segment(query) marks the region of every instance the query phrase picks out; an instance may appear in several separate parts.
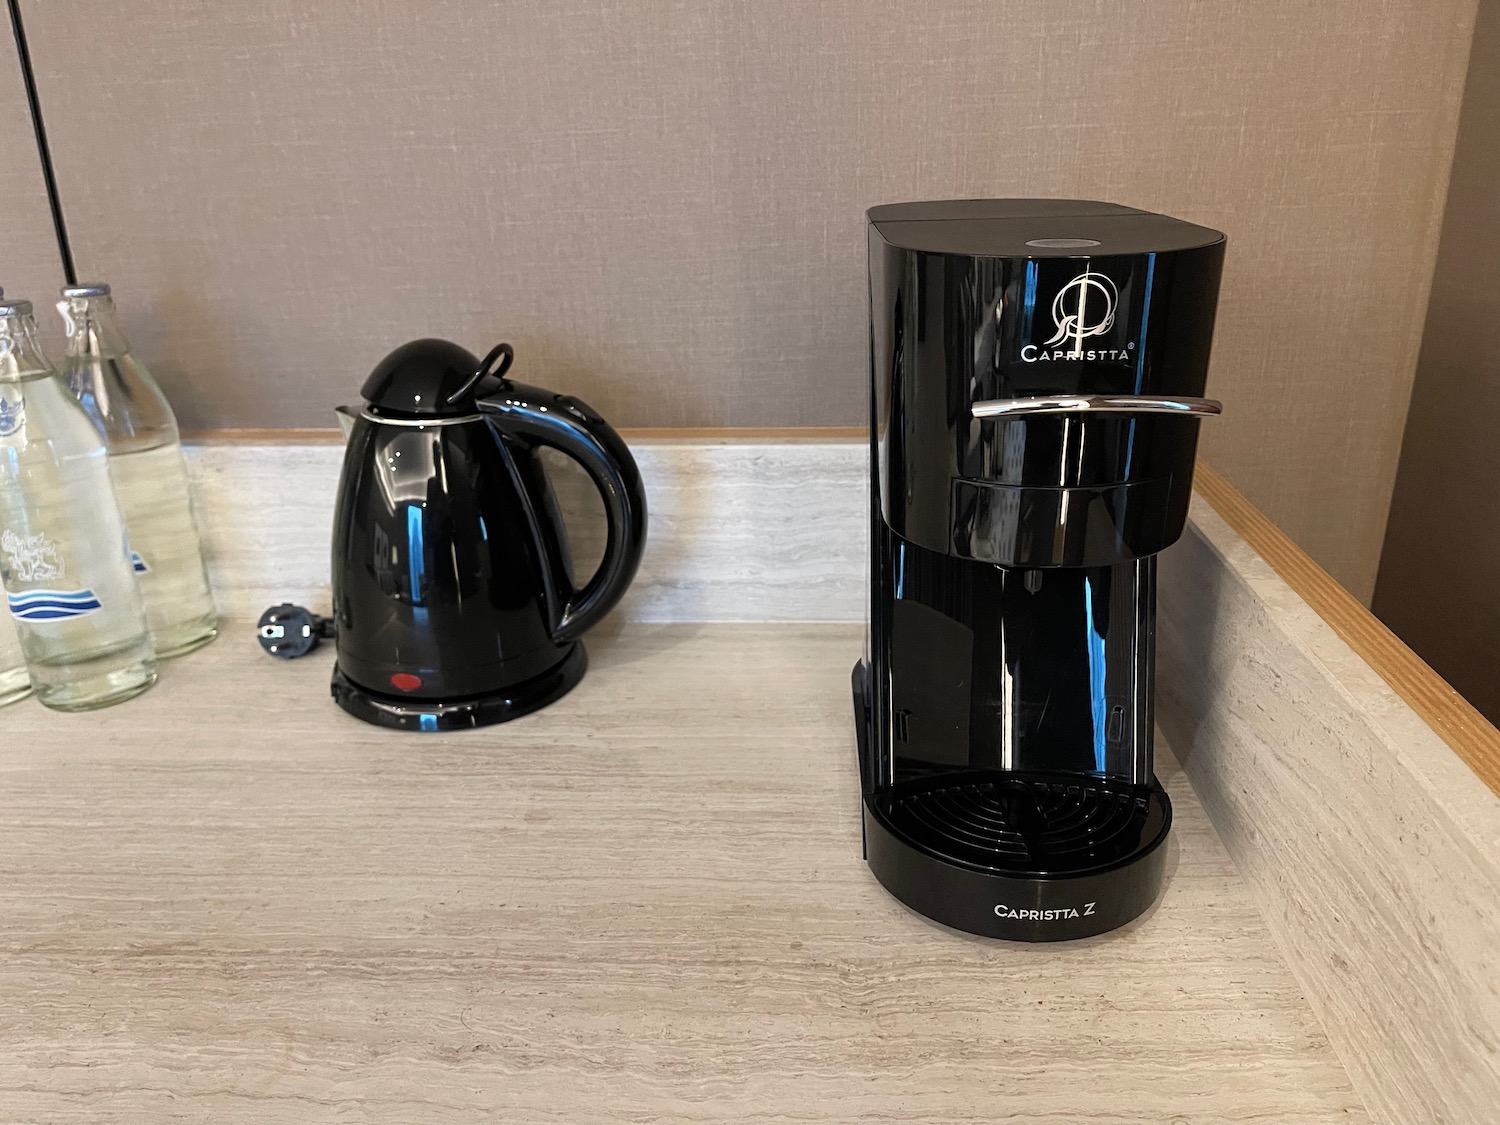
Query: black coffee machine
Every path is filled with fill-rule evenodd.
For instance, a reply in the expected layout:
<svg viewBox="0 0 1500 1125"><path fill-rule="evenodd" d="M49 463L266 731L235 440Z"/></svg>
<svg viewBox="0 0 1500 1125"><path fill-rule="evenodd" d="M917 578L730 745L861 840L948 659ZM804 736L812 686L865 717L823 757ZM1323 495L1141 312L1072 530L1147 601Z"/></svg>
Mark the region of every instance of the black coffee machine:
<svg viewBox="0 0 1500 1125"><path fill-rule="evenodd" d="M868 862L879 881L901 901L934 920L976 934L1031 941L1077 938L1116 928L1147 910L1159 892L1172 809L1152 770L1155 555L1178 539L1186 521L1200 419L1220 412L1204 390L1225 241L1221 233L1171 218L1105 203L1067 200L970 200L884 205L868 212L871 338L871 578L868 647L853 676Z"/></svg>

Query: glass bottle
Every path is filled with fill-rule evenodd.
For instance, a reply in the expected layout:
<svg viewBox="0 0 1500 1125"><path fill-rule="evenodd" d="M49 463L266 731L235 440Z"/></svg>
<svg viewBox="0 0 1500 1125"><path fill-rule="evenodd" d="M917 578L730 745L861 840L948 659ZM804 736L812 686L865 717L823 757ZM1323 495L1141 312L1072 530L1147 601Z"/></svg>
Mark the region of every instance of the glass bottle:
<svg viewBox="0 0 1500 1125"><path fill-rule="evenodd" d="M108 284L64 287L58 309L63 317L69 340L63 372L65 381L105 437L115 489L123 513L156 650L163 658L183 654L212 641L218 630L218 618L206 574L175 417L156 381L133 355L118 324Z"/></svg>
<svg viewBox="0 0 1500 1125"><path fill-rule="evenodd" d="M18 636L8 614L0 614L0 707L27 697L31 691L30 681ZM3 288L0 288L0 298L3 298Z"/></svg>
<svg viewBox="0 0 1500 1125"><path fill-rule="evenodd" d="M30 680L18 637L8 615L0 615L0 706L18 701L31 693Z"/></svg>
<svg viewBox="0 0 1500 1125"><path fill-rule="evenodd" d="M15 702L29 695L31 691L29 676L18 636L8 614L0 615L0 706ZM3 298L3 288L0 288L0 298Z"/></svg>
<svg viewBox="0 0 1500 1125"><path fill-rule="evenodd" d="M88 710L131 698L156 682L156 661L111 479L105 446L96 428L36 344L31 302L0 300L0 576L38 700L58 710Z"/></svg>

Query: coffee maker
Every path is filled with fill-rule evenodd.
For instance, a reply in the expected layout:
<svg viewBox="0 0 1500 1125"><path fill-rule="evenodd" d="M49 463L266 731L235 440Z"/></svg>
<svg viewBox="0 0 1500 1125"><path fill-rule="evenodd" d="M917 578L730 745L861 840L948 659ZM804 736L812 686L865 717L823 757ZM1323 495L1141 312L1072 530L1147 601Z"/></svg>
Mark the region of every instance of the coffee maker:
<svg viewBox="0 0 1500 1125"><path fill-rule="evenodd" d="M1033 942L1077 938L1112 930L1145 912L1160 892L1172 806L1153 772L1153 686L1156 555L1181 536L1188 511L1199 422L1221 410L1204 391L1225 241L1218 231L1123 206L1076 200L966 200L888 205L868 211L871 378L870 600L866 651L853 674L866 858L875 876L895 897L930 919L976 934Z"/></svg>

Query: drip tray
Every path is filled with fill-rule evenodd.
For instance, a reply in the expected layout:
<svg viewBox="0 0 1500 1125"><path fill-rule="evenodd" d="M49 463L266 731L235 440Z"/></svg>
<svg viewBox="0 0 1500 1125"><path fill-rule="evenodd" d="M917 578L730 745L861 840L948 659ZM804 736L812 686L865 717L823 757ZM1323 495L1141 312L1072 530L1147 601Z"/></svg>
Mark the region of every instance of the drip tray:
<svg viewBox="0 0 1500 1125"><path fill-rule="evenodd" d="M866 851L877 878L898 898L932 919L972 932L1031 941L1087 936L1120 926L1149 908L1159 891L1171 805L1159 784L1135 785L1118 778L1042 772L970 771L915 779L866 796Z"/></svg>
<svg viewBox="0 0 1500 1125"><path fill-rule="evenodd" d="M1159 787L1133 785L1123 780L1072 774L979 772L924 779L875 795L874 802L889 824L917 847L955 863L987 870L1033 874L1075 874L1112 867L1138 853L1142 846L1164 832L1170 812Z"/></svg>

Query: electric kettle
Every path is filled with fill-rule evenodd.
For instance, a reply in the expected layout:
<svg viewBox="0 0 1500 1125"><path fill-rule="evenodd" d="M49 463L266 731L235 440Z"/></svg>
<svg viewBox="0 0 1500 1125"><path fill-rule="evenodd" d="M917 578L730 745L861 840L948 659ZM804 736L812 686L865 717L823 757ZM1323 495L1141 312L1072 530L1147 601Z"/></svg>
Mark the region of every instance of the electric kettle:
<svg viewBox="0 0 1500 1125"><path fill-rule="evenodd" d="M506 379L515 352L502 342L482 362L457 344L425 338L397 348L378 365L362 388L363 408L339 410L350 423L337 499L332 550L332 586L337 655L331 690L340 707L360 718L386 727L430 731L476 727L515 718L553 702L580 682L587 663L581 637L615 606L635 575L646 537L646 504L640 476L628 448L605 420L579 400ZM564 526L538 450L545 445L568 455L584 468L602 495L609 529L604 557L593 577L575 586Z"/></svg>

